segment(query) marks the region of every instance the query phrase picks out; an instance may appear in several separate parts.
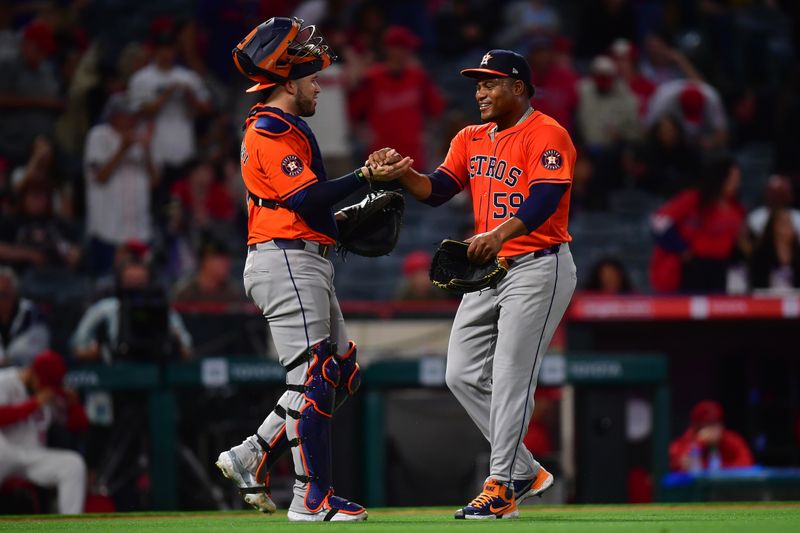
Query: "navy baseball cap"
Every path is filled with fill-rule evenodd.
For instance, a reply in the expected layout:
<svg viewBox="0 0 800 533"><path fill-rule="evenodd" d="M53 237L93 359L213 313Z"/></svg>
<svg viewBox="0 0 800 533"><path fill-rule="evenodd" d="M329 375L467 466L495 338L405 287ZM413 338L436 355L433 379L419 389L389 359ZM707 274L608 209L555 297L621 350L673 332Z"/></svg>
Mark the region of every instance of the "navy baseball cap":
<svg viewBox="0 0 800 533"><path fill-rule="evenodd" d="M469 78L481 80L502 77L507 77L520 80L524 82L531 97L534 95L535 90L531 82L531 72L529 64L523 56L510 50L498 49L494 49L486 53L483 57L480 64L477 68L469 68L461 71L461 75Z"/></svg>

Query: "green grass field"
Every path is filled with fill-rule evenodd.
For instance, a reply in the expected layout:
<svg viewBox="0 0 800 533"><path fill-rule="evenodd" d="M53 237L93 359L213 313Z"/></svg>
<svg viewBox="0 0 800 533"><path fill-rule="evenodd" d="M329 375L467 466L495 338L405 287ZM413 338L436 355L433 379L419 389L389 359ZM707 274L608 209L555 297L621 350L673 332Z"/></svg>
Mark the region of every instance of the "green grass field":
<svg viewBox="0 0 800 533"><path fill-rule="evenodd" d="M454 531L459 528L467 528L470 532L505 531L559 532L653 532L662 533L685 532L719 533L738 532L800 532L800 503L726 503L716 504L573 506L524 506L518 520L454 521L451 508L395 508L370 510L369 520L363 523L326 525L287 523L285 513L266 517L254 512L143 513L104 515L87 515L79 517L37 516L0 517L0 531L73 532L135 532L142 531L202 533L206 532L269 533L317 531L321 528L333 528L337 531L357 531L361 533L377 531Z"/></svg>

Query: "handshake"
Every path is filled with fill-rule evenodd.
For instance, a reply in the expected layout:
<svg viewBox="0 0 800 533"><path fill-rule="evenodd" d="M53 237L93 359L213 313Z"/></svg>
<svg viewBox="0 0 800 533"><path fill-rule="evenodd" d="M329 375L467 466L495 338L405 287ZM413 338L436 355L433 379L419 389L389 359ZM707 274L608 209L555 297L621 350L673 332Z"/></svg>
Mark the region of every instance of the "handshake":
<svg viewBox="0 0 800 533"><path fill-rule="evenodd" d="M370 154L366 161L362 171L371 181L384 182L392 181L401 177L407 173L412 167L414 160L409 157L403 157L395 150L391 148L383 148Z"/></svg>

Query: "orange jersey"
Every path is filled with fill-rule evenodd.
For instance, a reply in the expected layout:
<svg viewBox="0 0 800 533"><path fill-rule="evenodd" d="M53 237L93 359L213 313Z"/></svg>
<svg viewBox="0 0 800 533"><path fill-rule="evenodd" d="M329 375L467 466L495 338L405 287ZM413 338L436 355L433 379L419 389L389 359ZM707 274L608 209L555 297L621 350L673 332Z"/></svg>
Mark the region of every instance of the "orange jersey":
<svg viewBox="0 0 800 533"><path fill-rule="evenodd" d="M499 132L494 131L495 123L467 126L454 137L445 160L438 168L457 182L460 188L471 187L476 233L490 231L509 219L529 196L531 186L538 183L561 183L569 185L554 214L532 232L506 242L498 255L511 256L533 252L573 240L568 231L568 218L573 170L576 158L576 151L567 131L552 118L538 111L534 112L521 123Z"/></svg>
<svg viewBox="0 0 800 533"><path fill-rule="evenodd" d="M247 190L261 199L283 202L293 195L319 181L318 175L314 172L313 150L309 138L293 124L276 113L256 107L248 118L240 155L242 175ZM294 211L285 206L280 206L276 209L258 206L248 200L248 245L279 238L284 239L305 239L327 244L334 244L335 240L329 236L314 230Z"/></svg>

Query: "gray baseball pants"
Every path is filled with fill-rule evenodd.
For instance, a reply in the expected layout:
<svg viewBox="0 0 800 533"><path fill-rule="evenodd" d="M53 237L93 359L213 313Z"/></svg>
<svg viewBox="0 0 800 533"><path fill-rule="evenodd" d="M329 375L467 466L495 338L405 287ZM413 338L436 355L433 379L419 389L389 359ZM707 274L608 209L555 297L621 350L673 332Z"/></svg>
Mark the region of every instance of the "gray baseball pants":
<svg viewBox="0 0 800 533"><path fill-rule="evenodd" d="M567 244L562 244L558 253L537 258L532 253L514 258L507 276L493 289L464 295L453 324L447 355L446 383L491 445L490 476L501 482L531 478L537 474L540 466L522 442L527 430L534 406L533 397L542 360L554 333L566 310L576 286L576 268Z"/></svg>

